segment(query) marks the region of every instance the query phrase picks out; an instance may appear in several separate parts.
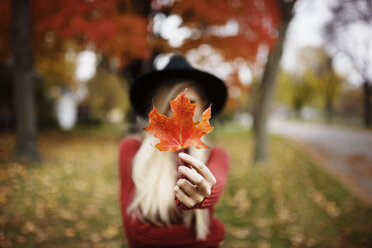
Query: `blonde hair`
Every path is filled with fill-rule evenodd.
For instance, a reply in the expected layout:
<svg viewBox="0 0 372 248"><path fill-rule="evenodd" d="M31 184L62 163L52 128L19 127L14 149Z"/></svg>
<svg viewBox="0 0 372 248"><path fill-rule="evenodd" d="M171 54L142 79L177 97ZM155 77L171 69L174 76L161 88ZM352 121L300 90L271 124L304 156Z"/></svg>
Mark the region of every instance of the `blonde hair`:
<svg viewBox="0 0 372 248"><path fill-rule="evenodd" d="M149 134L145 134L143 141L133 160L132 178L135 186L135 191L133 200L126 211L133 214L143 221L148 221L156 225L170 225L174 223L182 222L189 228L195 219L195 229L197 239L205 239L209 232L209 209L197 209L184 211L177 208L175 204L175 197L173 189L177 179L177 162L176 155L171 152L163 152L159 151L155 148L155 144L158 143L158 139ZM168 84L162 87L157 90L157 94L153 100L153 104L157 107L160 113L166 113L169 107L168 101L172 99L186 87L195 88L191 83L188 82L184 83L177 83L170 89ZM196 149L191 147L189 153L206 164L209 152L205 149Z"/></svg>

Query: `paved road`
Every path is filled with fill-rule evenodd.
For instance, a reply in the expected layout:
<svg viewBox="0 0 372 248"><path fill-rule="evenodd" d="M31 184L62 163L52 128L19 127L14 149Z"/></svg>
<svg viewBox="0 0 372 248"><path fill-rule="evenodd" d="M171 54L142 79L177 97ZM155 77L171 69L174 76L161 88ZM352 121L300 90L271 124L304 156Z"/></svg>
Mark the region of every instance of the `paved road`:
<svg viewBox="0 0 372 248"><path fill-rule="evenodd" d="M272 119L269 124L269 130L273 133L288 137L298 141L308 147L310 151L326 162L324 164L331 173L340 176L341 180L368 203L372 203L372 132L318 124Z"/></svg>

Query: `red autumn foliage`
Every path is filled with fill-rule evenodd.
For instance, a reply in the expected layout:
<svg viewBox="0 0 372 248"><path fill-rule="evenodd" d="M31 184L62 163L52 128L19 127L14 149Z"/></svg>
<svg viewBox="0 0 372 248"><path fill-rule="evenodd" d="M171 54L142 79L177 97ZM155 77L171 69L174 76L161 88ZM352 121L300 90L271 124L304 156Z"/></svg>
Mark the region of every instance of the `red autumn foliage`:
<svg viewBox="0 0 372 248"><path fill-rule="evenodd" d="M185 1L176 1L170 12L181 16L183 21L183 26L196 30L198 38L191 38L186 40L181 48L185 52L202 44L207 44L218 50L222 54L226 60L233 60L238 57L244 58L251 62L255 60L259 47L263 45L271 49L274 45L277 39L277 30L280 24L280 14L277 0L236 0L232 1L224 0L189 0ZM229 21L235 21L238 25L238 33L225 36L214 33L214 29L225 24Z"/></svg>
<svg viewBox="0 0 372 248"><path fill-rule="evenodd" d="M115 58L120 62L119 65L123 67L132 60L137 59L149 59L151 50L147 40L148 30L148 22L146 18L136 14L132 7L132 1L126 0L95 1L75 0L51 1L40 0L31 2L32 6L32 45L35 57L42 56L51 56L50 53L58 54L60 52L65 53L65 44L73 44L76 49L83 49L90 45L96 52L108 57ZM2 22L0 25L0 45L4 45L0 49L0 61L8 58L9 54L5 52L9 50L10 4L10 0L0 1L0 13Z"/></svg>
<svg viewBox="0 0 372 248"><path fill-rule="evenodd" d="M40 56L50 56L54 53L64 53L66 44L73 44L83 49L90 45L101 55L117 59L121 68L136 59L149 59L154 49L158 52L166 52L170 49L162 39L150 40L151 26L148 21L152 19L137 12L136 8L137 2L129 0L94 1L78 0L59 0L53 1L40 0L32 2L32 20L33 28L32 32L34 56L36 60ZM182 25L197 31L197 35L186 39L180 50L186 52L202 44L207 44L218 50L227 60L233 60L239 56L253 63L260 45L273 47L277 38L277 29L280 24L280 16L276 0L190 0L176 1L170 6L161 6L164 1L152 0L151 5L156 11L180 15L183 21ZM0 60L8 59L9 55L10 0L2 0L0 4L0 16L2 21L0 25ZM212 30L232 20L239 24L238 33L226 36L216 34Z"/></svg>
<svg viewBox="0 0 372 248"><path fill-rule="evenodd" d="M5 59L9 57L10 47L10 41L9 37L10 31L10 1L0 1L0 52L0 62Z"/></svg>
<svg viewBox="0 0 372 248"><path fill-rule="evenodd" d="M171 108L174 114L172 118L159 114L158 110L155 107L149 114L150 124L144 129L153 135L161 141L155 147L161 151L176 151L181 149L185 149L191 146L194 146L199 149L208 147L201 139L201 137L211 132L213 129L209 122L211 115L211 107L209 106L203 113L201 122L194 122L193 118L197 104L191 104L189 100L184 93L180 93L175 100L171 100L170 103Z"/></svg>

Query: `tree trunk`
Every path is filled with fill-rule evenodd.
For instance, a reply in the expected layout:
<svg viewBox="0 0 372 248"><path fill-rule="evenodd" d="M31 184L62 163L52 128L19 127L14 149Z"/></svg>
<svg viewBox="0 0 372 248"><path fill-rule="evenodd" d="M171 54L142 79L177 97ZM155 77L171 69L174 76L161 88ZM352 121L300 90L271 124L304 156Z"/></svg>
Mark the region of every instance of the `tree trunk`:
<svg viewBox="0 0 372 248"><path fill-rule="evenodd" d="M31 46L30 29L31 15L30 0L12 0L11 38L13 57L13 76L14 94L15 108L16 130L16 143L15 160L22 160L39 161L40 159L37 147L37 134L34 97L34 91L32 77L32 61Z"/></svg>
<svg viewBox="0 0 372 248"><path fill-rule="evenodd" d="M363 83L363 91L364 109L364 123L365 127L370 128L371 126L372 118L371 113L372 115L371 97L372 88L371 84L367 81Z"/></svg>
<svg viewBox="0 0 372 248"><path fill-rule="evenodd" d="M333 102L330 96L326 96L325 113L325 118L327 123L331 123L333 122L334 112Z"/></svg>
<svg viewBox="0 0 372 248"><path fill-rule="evenodd" d="M268 157L268 146L267 123L268 115L275 90L276 77L278 71L287 29L293 15L292 12L294 1L290 2L289 1L279 0L282 17L282 23L279 30L278 40L276 46L269 54L268 60L266 64L261 83L257 92L258 96L254 105L254 118L253 127L255 143L254 160L256 162L260 162L265 161Z"/></svg>
<svg viewBox="0 0 372 248"><path fill-rule="evenodd" d="M294 110L295 114L295 118L298 120L301 120L302 118L302 106L295 106Z"/></svg>

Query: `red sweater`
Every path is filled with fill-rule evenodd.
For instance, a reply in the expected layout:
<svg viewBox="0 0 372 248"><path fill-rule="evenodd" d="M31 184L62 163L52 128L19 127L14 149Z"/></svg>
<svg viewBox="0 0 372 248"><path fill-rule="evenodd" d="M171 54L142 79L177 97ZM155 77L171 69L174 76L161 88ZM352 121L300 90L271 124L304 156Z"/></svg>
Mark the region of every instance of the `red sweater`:
<svg viewBox="0 0 372 248"><path fill-rule="evenodd" d="M212 189L211 195L202 202L197 208L209 208L211 220L210 225L210 233L205 240L196 240L194 228L188 228L182 224L175 224L168 226L156 226L150 223L143 223L137 218L132 216L127 213L127 208L131 201L134 194L135 187L132 178L132 160L141 144L139 140L132 137L128 137L123 139L120 146L119 157L120 185L120 198L122 217L126 234L130 247L138 248L145 247L191 247L195 248L214 247L218 247L220 242L225 238L225 232L223 224L217 219L213 217L213 207L217 202L225 186L229 162L229 157L223 148L217 147L211 150L207 165L218 182Z"/></svg>

